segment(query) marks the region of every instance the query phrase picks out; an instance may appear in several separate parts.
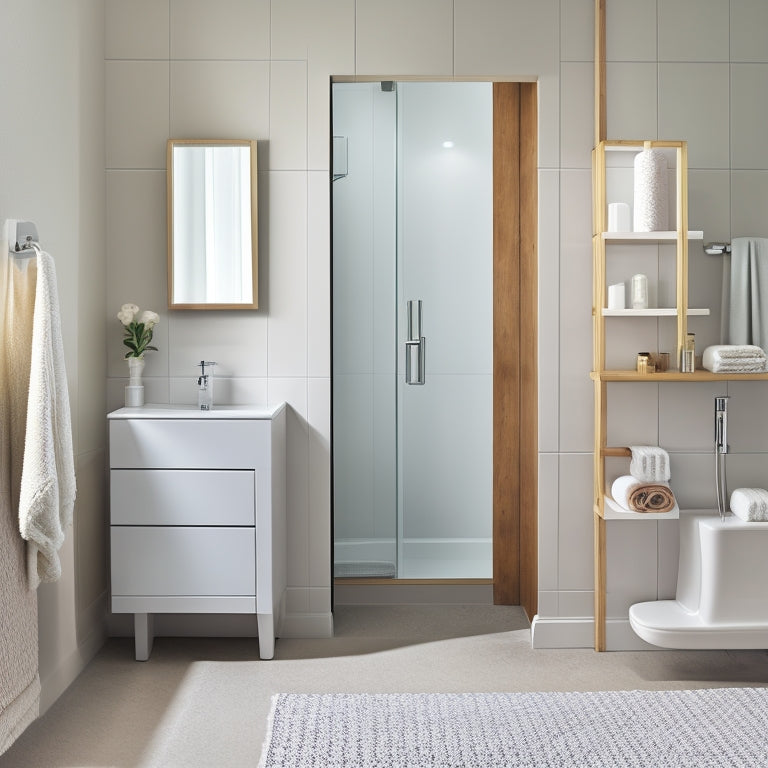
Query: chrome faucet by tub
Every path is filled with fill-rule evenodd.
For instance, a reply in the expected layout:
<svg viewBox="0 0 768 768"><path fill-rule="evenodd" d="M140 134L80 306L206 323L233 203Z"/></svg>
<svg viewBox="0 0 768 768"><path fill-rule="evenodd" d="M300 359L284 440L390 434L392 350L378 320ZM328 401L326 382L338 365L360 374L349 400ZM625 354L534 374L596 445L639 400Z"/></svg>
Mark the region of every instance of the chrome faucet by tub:
<svg viewBox="0 0 768 768"><path fill-rule="evenodd" d="M714 434L715 474L716 490L718 505L718 511L722 520L725 516L728 504L727 495L727 484L725 464L725 456L729 450L727 439L727 401L730 396L715 396Z"/></svg>

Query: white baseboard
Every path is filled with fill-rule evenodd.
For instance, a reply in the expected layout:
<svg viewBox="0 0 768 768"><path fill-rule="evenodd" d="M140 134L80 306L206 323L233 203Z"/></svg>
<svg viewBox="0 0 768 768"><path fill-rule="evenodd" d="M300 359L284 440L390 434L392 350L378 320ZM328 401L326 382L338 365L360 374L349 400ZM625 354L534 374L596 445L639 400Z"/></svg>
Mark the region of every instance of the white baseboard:
<svg viewBox="0 0 768 768"><path fill-rule="evenodd" d="M594 620L590 617L543 617L535 615L532 623L531 636L532 648L539 649L594 648ZM636 635L632 629L628 618L609 618L606 622L606 650L613 651L659 650L660 649L644 641Z"/></svg>
<svg viewBox="0 0 768 768"><path fill-rule="evenodd" d="M321 613L286 613L283 620L280 637L297 639L304 638L316 639L333 637L334 633L333 626L333 616L331 612Z"/></svg>

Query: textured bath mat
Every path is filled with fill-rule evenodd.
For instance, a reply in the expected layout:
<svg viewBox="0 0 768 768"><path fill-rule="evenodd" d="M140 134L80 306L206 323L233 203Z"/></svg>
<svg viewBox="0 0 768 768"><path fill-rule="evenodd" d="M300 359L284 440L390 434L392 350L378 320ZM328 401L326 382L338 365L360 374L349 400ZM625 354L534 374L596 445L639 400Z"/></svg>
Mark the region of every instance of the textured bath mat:
<svg viewBox="0 0 768 768"><path fill-rule="evenodd" d="M406 768L439 767L622 768L629 765L637 768L736 766L743 768L768 765L768 688L723 688L702 690L454 694L279 694L273 698L268 731L259 768Z"/></svg>

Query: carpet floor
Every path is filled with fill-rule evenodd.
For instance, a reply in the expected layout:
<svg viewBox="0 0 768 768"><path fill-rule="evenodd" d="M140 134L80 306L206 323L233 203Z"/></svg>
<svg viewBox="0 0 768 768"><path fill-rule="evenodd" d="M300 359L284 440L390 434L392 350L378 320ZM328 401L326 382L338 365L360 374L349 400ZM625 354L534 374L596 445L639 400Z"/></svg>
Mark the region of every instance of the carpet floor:
<svg viewBox="0 0 768 768"><path fill-rule="evenodd" d="M755 768L768 764L768 688L720 688L707 690L448 694L281 694L274 697L268 732L259 768L509 768L648 768Z"/></svg>

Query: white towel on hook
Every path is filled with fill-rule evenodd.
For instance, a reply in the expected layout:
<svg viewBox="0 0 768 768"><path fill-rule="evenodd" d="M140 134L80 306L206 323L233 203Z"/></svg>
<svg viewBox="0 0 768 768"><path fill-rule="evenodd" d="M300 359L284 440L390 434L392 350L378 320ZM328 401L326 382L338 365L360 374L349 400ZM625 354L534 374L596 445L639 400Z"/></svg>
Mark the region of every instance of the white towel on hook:
<svg viewBox="0 0 768 768"><path fill-rule="evenodd" d="M670 481L669 455L664 449L657 446L630 446L632 457L630 464L630 474L637 479L650 483Z"/></svg>
<svg viewBox="0 0 768 768"><path fill-rule="evenodd" d="M19 505L19 523L21 535L27 542L27 562L29 585L35 589L40 582L56 581L62 575L58 553L72 519L76 489L70 413L54 261L48 253L42 251L38 254L25 443Z"/></svg>

